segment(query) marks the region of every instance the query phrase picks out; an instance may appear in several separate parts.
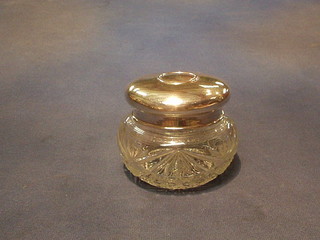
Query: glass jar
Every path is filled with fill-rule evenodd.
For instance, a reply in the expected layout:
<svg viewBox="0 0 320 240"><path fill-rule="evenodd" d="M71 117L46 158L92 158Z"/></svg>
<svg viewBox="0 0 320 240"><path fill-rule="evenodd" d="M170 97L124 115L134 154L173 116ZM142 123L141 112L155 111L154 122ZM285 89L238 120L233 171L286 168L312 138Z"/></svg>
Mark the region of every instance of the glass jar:
<svg viewBox="0 0 320 240"><path fill-rule="evenodd" d="M229 87L222 81L216 78L199 74L179 71L144 77L131 83L126 92L128 102L135 108L132 113L127 116L120 126L118 134L118 143L125 166L133 175L150 184L157 187L171 189L184 189L198 187L212 180L225 171L232 161L237 149L238 142L236 129L232 119L226 116L220 108L228 101L230 94Z"/></svg>

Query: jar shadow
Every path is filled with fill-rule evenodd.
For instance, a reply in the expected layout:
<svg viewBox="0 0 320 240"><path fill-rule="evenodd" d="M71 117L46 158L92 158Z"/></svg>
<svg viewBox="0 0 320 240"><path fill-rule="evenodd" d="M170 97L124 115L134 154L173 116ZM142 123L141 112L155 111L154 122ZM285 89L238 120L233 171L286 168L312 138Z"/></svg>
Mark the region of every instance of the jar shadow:
<svg viewBox="0 0 320 240"><path fill-rule="evenodd" d="M141 188L151 192L155 192L159 194L170 195L178 195L195 194L199 194L204 192L208 192L216 190L222 187L230 182L239 174L241 167L241 162L237 153L232 162L225 172L219 176L215 179L203 185L196 188L193 188L181 190L172 190L160 188L151 185L147 183L142 181L137 177L135 177L123 164L124 171L129 180Z"/></svg>

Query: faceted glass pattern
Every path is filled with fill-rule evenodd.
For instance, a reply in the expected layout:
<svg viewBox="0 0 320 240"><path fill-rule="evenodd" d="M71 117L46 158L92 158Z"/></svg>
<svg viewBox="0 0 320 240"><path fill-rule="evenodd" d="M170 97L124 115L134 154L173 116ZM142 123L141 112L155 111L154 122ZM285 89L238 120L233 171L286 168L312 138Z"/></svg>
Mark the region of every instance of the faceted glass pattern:
<svg viewBox="0 0 320 240"><path fill-rule="evenodd" d="M175 129L176 128L157 128L138 120L130 114L121 124L118 134L118 143L124 163L131 173L142 180L156 187L171 189L182 189L193 188L204 184L212 180L225 171L231 162L236 152L238 143L236 131L233 121L228 117L223 115L215 122L203 127Z"/></svg>

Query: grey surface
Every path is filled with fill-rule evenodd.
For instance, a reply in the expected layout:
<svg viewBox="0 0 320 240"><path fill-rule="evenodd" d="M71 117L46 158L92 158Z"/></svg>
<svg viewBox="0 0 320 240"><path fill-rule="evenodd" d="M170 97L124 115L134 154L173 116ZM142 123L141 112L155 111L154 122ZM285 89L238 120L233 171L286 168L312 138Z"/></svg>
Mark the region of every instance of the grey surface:
<svg viewBox="0 0 320 240"><path fill-rule="evenodd" d="M74 0L66 1L2 0L0 4L0 233L0 239L217 239L320 239L320 166L319 83L320 69L320 1L265 1L211 0L130 1ZM132 183L124 173L115 140L118 123L130 110L123 96L124 87L133 79L146 74L173 70L195 71L218 76L225 79L232 88L232 98L225 110L237 123L240 135L240 144L238 154L241 167L239 174L220 187L185 195L163 194L146 190Z"/></svg>

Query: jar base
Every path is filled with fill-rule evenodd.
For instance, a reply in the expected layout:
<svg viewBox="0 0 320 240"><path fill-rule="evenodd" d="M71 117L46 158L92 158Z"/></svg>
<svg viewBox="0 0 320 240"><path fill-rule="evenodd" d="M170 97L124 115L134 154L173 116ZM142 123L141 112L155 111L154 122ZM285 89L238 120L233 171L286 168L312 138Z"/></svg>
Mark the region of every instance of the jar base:
<svg viewBox="0 0 320 240"><path fill-rule="evenodd" d="M193 194L216 190L232 181L236 178L240 171L241 167L241 161L237 153L225 172L218 176L214 179L203 185L194 188L182 189L170 189L162 188L151 185L135 176L130 172L123 163L123 169L124 173L128 179L130 181L134 184L140 188L144 189L147 191L163 194L170 194L177 195Z"/></svg>
<svg viewBox="0 0 320 240"><path fill-rule="evenodd" d="M137 172L134 166L132 166L124 161L124 165L127 170L135 177L144 182L157 188L173 190L183 190L195 188L200 187L212 181L218 177L225 172L225 171L231 164L234 157L232 157L228 162L227 160L223 166L223 170L217 171L211 171L201 174L190 177L181 177L175 178L161 177L157 174L152 174L148 173L143 175L141 172Z"/></svg>

